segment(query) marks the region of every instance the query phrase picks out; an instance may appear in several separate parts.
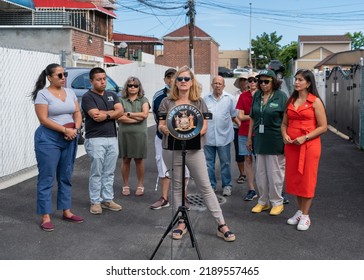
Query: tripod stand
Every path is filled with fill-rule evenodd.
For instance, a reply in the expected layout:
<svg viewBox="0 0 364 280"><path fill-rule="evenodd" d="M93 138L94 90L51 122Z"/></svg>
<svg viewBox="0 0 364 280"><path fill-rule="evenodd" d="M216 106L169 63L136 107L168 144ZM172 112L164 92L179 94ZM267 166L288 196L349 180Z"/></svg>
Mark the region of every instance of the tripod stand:
<svg viewBox="0 0 364 280"><path fill-rule="evenodd" d="M152 260L157 252L163 241L167 235L173 228L178 222L179 220L183 220L190 235L190 237L192 245L196 250L199 259L201 260L201 257L196 238L195 237L193 232L192 225L190 221L187 209L185 205L185 159L187 151L186 150L186 142L184 139L181 143L182 147L182 204L178 208L170 223L158 244L152 255L150 259Z"/></svg>

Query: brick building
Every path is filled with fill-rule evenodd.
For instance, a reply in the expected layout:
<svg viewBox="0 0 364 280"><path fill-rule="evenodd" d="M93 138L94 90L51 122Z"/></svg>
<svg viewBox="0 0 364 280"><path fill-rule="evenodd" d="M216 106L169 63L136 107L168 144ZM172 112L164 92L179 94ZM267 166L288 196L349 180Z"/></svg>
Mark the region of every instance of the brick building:
<svg viewBox="0 0 364 280"><path fill-rule="evenodd" d="M194 72L197 74L208 74L217 75L219 55L219 44L208 34L195 25L193 37L194 61ZM157 56L155 62L162 65L174 67L181 67L185 65L189 65L189 26L186 25L168 34L163 37L164 48L163 49L163 54Z"/></svg>

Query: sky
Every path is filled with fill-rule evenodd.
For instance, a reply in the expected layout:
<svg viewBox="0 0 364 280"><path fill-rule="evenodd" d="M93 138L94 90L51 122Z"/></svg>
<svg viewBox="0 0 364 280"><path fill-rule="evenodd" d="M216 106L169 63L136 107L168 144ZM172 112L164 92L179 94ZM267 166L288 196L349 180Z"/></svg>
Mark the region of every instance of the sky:
<svg viewBox="0 0 364 280"><path fill-rule="evenodd" d="M342 35L348 32L352 33L364 30L364 0L332 0L326 1L312 0L194 0L196 13L194 24L210 35L220 45L219 50L231 50L248 49L250 40L265 33L269 34L275 31L277 36L282 36L279 45L284 46L298 40L298 35ZM190 0L117 0L116 5L117 9L116 13L118 17L114 22L114 32L155 37L161 39L165 35L187 24L190 20L186 15L187 11L184 7Z"/></svg>

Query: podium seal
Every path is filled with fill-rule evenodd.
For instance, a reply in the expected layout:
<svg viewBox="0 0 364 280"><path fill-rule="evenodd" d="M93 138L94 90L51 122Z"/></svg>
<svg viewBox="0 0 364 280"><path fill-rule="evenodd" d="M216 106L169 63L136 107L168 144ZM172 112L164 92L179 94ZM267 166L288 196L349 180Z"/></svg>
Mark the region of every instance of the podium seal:
<svg viewBox="0 0 364 280"><path fill-rule="evenodd" d="M188 140L192 139L197 136L200 132L202 128L204 120L203 115L201 112L196 106L188 104L182 104L174 107L169 111L166 118L166 122L168 130L171 136L177 139L182 140Z"/></svg>

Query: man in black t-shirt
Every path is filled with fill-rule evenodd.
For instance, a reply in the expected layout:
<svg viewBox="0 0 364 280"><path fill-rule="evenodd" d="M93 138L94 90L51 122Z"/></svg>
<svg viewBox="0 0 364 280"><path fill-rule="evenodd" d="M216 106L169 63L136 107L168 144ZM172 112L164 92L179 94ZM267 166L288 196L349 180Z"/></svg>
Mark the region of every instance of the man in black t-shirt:
<svg viewBox="0 0 364 280"><path fill-rule="evenodd" d="M115 120L122 115L124 111L118 97L115 93L105 91L106 85L106 74L104 69L97 67L90 70L90 80L92 85L92 89L85 93L82 98L82 106L85 116L85 128L86 132L85 137L86 139L84 145L87 153L91 160L90 174L89 179L90 212L93 214L101 214L103 208L115 211L119 211L123 208L113 201L114 196L113 185L115 168L118 156L118 146L116 126Z"/></svg>

